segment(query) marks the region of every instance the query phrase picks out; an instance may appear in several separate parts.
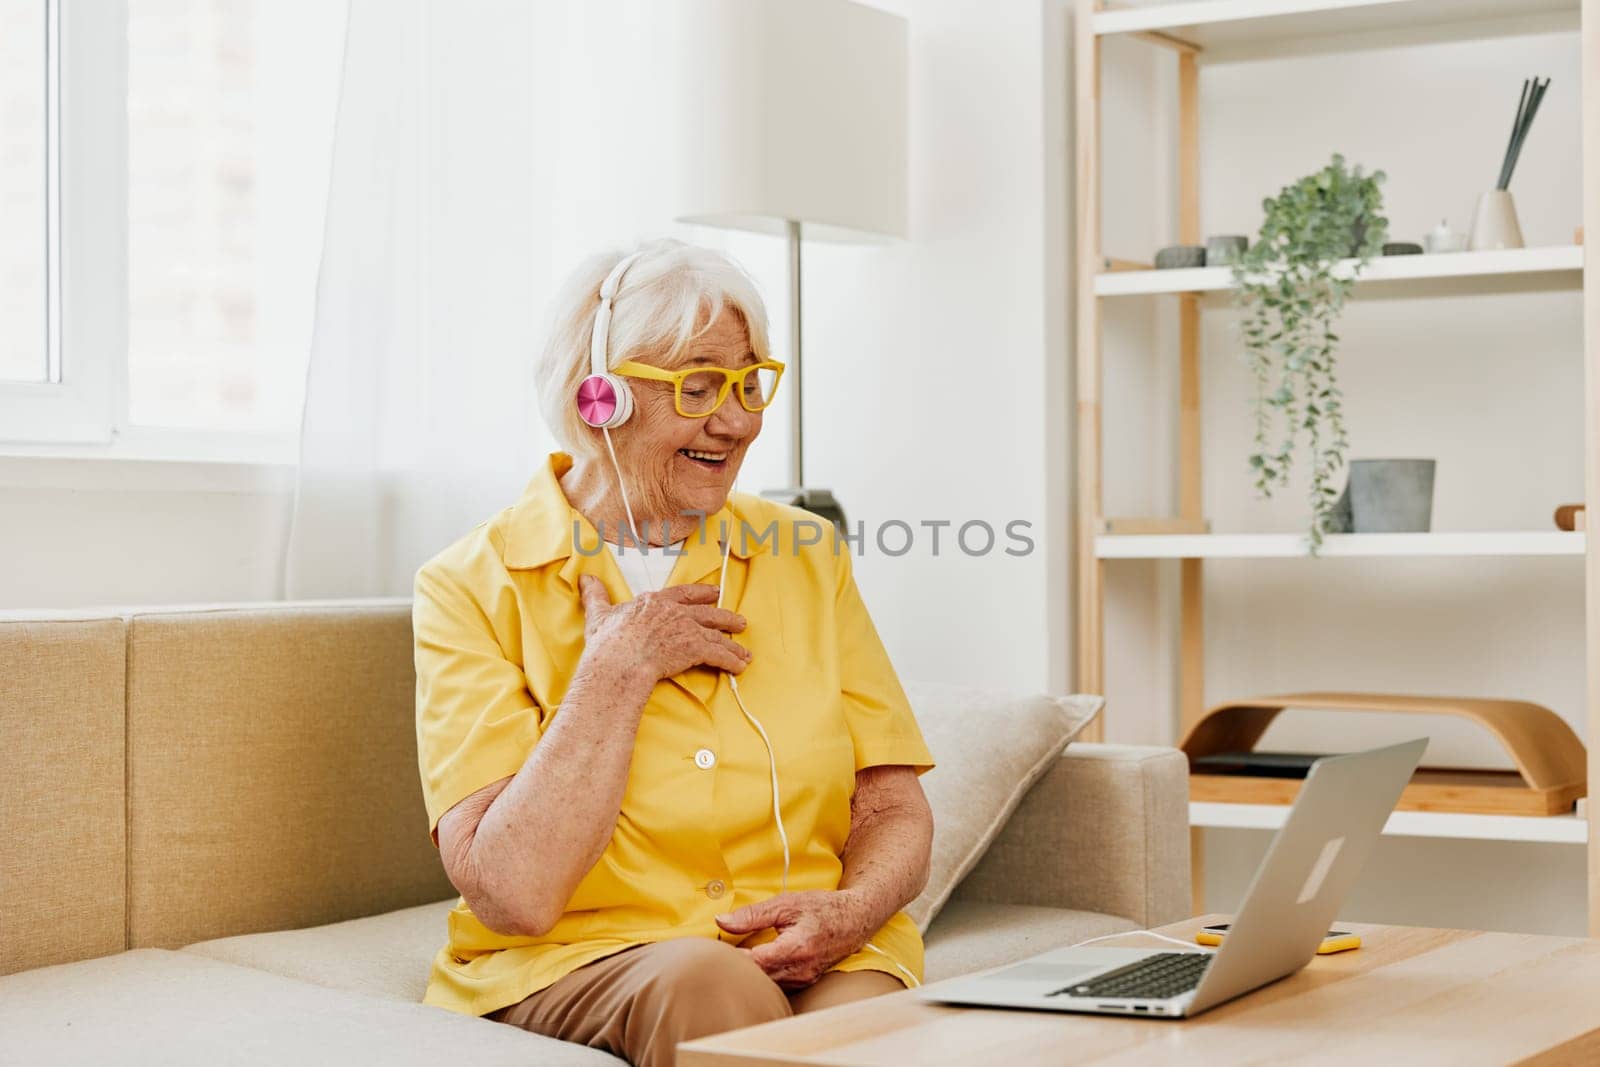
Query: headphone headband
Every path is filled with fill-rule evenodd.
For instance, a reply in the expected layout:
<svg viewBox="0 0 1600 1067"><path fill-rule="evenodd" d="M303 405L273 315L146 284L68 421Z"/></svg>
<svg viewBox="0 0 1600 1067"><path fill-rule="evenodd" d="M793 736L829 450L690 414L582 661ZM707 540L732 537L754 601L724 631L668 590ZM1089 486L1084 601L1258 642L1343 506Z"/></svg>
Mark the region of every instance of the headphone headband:
<svg viewBox="0 0 1600 1067"><path fill-rule="evenodd" d="M591 338L590 352L591 364L591 375L606 375L609 370L607 358L609 331L613 310L613 302L620 287L623 276L630 266L645 253L636 252L623 257L613 268L601 284L599 292L600 305L597 311Z"/></svg>

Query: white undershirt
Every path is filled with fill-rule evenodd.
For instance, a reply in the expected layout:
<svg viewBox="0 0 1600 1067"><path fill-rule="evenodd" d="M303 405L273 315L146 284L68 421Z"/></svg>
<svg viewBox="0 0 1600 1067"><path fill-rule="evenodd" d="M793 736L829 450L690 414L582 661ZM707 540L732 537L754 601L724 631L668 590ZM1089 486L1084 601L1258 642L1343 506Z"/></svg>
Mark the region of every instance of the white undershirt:
<svg viewBox="0 0 1600 1067"><path fill-rule="evenodd" d="M658 591L664 587L676 561L686 542L686 538L667 547L650 546L647 553L631 543L620 552L607 541L607 547L612 553L631 592L636 596L648 591Z"/></svg>

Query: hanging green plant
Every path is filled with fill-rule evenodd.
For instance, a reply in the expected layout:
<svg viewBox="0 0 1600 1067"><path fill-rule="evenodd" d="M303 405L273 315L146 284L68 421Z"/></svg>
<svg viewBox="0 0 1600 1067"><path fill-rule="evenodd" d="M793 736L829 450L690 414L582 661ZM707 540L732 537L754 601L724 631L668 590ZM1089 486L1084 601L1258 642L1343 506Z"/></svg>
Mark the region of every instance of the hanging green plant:
<svg viewBox="0 0 1600 1067"><path fill-rule="evenodd" d="M1237 305L1242 309L1242 335L1254 383L1255 450L1249 460L1258 494L1269 499L1275 487L1285 487L1302 430L1310 469L1309 553L1318 554L1338 492L1332 483L1335 472L1344 465L1347 442L1334 359L1339 338L1333 331L1356 277L1379 251L1387 234L1387 220L1381 215L1383 171L1364 174L1360 166L1348 170L1342 156L1335 154L1328 165L1288 186L1263 202L1264 216L1258 238L1234 266ZM1281 439L1275 450L1268 443L1275 415L1281 419Z"/></svg>

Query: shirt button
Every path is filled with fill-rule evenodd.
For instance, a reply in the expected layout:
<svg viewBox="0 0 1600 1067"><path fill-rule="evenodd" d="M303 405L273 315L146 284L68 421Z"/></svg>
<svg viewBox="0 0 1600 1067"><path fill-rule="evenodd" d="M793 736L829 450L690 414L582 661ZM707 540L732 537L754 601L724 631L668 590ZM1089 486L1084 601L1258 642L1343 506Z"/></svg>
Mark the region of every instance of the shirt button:
<svg viewBox="0 0 1600 1067"><path fill-rule="evenodd" d="M694 760L697 767L701 769L710 769L716 764L716 757L714 753L708 749L702 748L695 753Z"/></svg>
<svg viewBox="0 0 1600 1067"><path fill-rule="evenodd" d="M723 896L726 890L725 882L718 880L712 880L706 885L705 890L706 895L711 899L717 899Z"/></svg>

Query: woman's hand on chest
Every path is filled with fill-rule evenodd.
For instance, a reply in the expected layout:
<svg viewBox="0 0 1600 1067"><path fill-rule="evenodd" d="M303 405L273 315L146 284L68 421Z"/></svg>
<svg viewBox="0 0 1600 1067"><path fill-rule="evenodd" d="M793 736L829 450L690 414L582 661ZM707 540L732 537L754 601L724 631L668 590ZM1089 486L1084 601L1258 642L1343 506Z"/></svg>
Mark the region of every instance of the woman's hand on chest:
<svg viewBox="0 0 1600 1067"><path fill-rule="evenodd" d="M716 606L718 587L702 584L682 585L645 593L621 604L612 604L601 580L587 574L578 579L585 616L584 664L647 678L652 683L701 665L739 674L751 660L751 653L727 635L745 630L745 617Z"/></svg>

